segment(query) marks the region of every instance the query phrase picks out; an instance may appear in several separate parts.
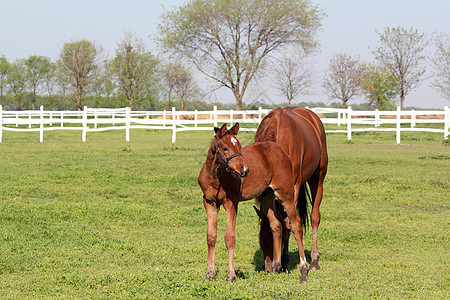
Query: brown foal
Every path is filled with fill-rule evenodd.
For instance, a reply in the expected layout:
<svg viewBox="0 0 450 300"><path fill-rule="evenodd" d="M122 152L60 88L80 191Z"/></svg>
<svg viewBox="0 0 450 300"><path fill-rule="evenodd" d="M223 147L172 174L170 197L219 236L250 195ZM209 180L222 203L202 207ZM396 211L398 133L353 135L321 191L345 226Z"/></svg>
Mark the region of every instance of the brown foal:
<svg viewBox="0 0 450 300"><path fill-rule="evenodd" d="M287 152L279 145L273 142L255 142L243 148L236 138L239 128L239 123L228 130L225 123L221 128L215 128L215 136L209 148L206 160L200 172L198 181L204 195L203 201L208 221L207 231L208 259L206 278L210 281L215 275L215 246L217 234L217 228L218 212L221 205L225 208L227 215L227 221L225 237L225 242L228 252L228 265L227 280L231 282L236 278L233 259L233 254L236 242L235 231L237 207L239 202L256 198L269 188L282 204L290 221L292 232L297 242L301 261L305 260L302 242L302 231L301 220L296 208L297 200L297 194L294 188L294 178L293 165ZM273 233L274 256L272 268L274 272L281 270L281 237L282 227L272 228L277 225L274 221L270 223ZM274 219L273 210L267 210L268 219ZM306 280L302 271L302 281Z"/></svg>

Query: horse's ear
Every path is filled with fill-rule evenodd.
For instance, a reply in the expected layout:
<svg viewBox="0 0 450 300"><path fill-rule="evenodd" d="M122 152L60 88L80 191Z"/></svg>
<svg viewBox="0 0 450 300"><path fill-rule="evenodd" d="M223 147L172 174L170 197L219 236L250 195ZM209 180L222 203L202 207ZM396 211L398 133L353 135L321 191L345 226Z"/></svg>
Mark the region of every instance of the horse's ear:
<svg viewBox="0 0 450 300"><path fill-rule="evenodd" d="M238 121L232 128L231 127L229 131L228 131L230 134L237 135L240 127Z"/></svg>
<svg viewBox="0 0 450 300"><path fill-rule="evenodd" d="M227 131L227 127L225 122L220 128L214 127L215 134L218 138L222 138L226 133Z"/></svg>
<svg viewBox="0 0 450 300"><path fill-rule="evenodd" d="M255 210L260 219L263 219L267 218L263 211L259 209L255 206L252 207L255 209Z"/></svg>

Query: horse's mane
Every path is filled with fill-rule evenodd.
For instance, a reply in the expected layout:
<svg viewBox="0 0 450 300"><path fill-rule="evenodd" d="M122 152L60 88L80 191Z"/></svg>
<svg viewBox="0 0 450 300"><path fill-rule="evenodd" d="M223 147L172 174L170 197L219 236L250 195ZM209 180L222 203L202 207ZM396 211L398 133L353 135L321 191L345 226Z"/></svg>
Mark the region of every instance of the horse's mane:
<svg viewBox="0 0 450 300"><path fill-rule="evenodd" d="M279 108L272 111L263 119L256 132L254 141L257 142L262 142L267 141L276 142L277 138L277 135L278 119L282 109Z"/></svg>

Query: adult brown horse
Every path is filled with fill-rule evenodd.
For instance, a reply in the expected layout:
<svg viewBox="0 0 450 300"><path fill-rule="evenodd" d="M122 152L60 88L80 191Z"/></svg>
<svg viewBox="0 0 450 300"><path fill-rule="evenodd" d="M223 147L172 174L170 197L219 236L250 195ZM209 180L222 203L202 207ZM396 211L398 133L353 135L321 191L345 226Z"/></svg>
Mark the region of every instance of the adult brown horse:
<svg viewBox="0 0 450 300"><path fill-rule="evenodd" d="M312 209L310 217L313 234L313 245L311 253L311 265L308 269L303 247L303 230L298 231L297 242L299 246L300 260L300 267L302 275L302 281L307 281L307 271L320 269L318 262L319 255L317 243L318 237L318 229L320 221L320 213L319 208L323 195L323 184L327 169L328 160L325 133L322 123L317 115L308 109L288 107L275 109L264 118L258 128L255 137L255 142L271 141L280 145L289 156L293 165L293 176L295 194L298 195L297 205L304 227L307 221L307 195L306 182L310 185ZM257 198L262 210L255 208L261 220L260 242L265 260L266 271L278 271L278 267L272 270L270 265L277 265L271 262L280 261L281 253L279 246L272 246L281 244L279 239L283 238L284 251L283 256L288 255L287 248L289 236L288 225L285 218L285 212L281 211L274 200L275 194L269 190ZM266 215L270 225L268 227L264 215Z"/></svg>
<svg viewBox="0 0 450 300"><path fill-rule="evenodd" d="M239 128L239 123L228 130L225 123L221 128L215 128L215 136L209 148L206 160L200 172L198 181L204 195L203 201L208 221L207 233L208 255L208 263L206 278L210 281L215 275L215 247L217 232L218 211L222 204L227 213L227 223L225 237L225 242L228 252L228 264L227 281L233 281L236 277L234 269L233 254L236 242L235 231L237 207L240 201L253 199L261 195L269 187L282 204L290 220L291 227L300 249L301 242L300 235L302 230L300 217L296 209L297 195L294 190L294 175L291 160L287 153L277 143L269 142L252 143L243 149L236 138ZM281 249L281 239L274 239L274 246ZM274 262L275 266L281 264L279 260Z"/></svg>

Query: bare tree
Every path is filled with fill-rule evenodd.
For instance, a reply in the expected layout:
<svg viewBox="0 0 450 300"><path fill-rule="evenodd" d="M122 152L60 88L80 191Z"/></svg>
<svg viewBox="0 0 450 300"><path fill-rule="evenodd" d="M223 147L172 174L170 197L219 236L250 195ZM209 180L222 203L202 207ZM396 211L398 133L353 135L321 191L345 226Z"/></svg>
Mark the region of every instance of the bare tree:
<svg viewBox="0 0 450 300"><path fill-rule="evenodd" d="M169 62L163 67L162 72L162 77L164 85L164 90L166 91L168 98L168 106L170 107L172 99L173 93L177 96L180 103L181 110L184 110L186 101L194 95L198 93L199 89L195 82L194 78L191 72L184 66L178 63Z"/></svg>
<svg viewBox="0 0 450 300"><path fill-rule="evenodd" d="M361 84L366 68L364 64L360 63L358 59L355 59L350 55L343 53L338 53L331 58L328 65L328 69L325 73L323 81L323 86L327 95L332 99L340 99L344 107L347 107L347 102L353 97L362 93Z"/></svg>
<svg viewBox="0 0 450 300"><path fill-rule="evenodd" d="M430 42L426 40L425 35L420 33L412 28L408 30L401 27L392 28L386 27L382 33L376 31L379 35L381 46L376 49L373 53L377 61L384 65L395 78L397 82L397 89L399 93L401 110L404 108L404 101L406 96L410 91L415 89L419 85L425 70L423 63L426 59L423 52Z"/></svg>
<svg viewBox="0 0 450 300"><path fill-rule="evenodd" d="M113 68L118 80L119 85L122 92L127 98L130 108L132 108L135 101L143 98L147 95L149 84L155 80L156 68L158 62L154 56L146 49L145 45L141 39L137 37L135 33L129 32L125 32L124 37L118 44L116 51L116 55L112 63Z"/></svg>
<svg viewBox="0 0 450 300"><path fill-rule="evenodd" d="M270 53L280 50L289 44L299 45L309 52L317 46L314 39L322 18L322 12L309 0L193 0L180 7L165 14L159 28L161 46L176 54L180 54L194 64L201 73L233 92L238 110L242 109L242 102L245 91L266 58Z"/></svg>
<svg viewBox="0 0 450 300"><path fill-rule="evenodd" d="M450 33L442 33L437 35L436 35L434 40L436 48L435 54L431 61L434 67L432 87L436 89L442 96L448 100L450 100Z"/></svg>
<svg viewBox="0 0 450 300"><path fill-rule="evenodd" d="M84 98L89 86L91 83L93 71L98 67L103 51L101 47L90 41L86 40L81 40L64 44L63 48L60 54L59 62L63 69L65 74L64 78L68 79L70 86L75 90L75 100L78 110L82 110L84 103Z"/></svg>
<svg viewBox="0 0 450 300"><path fill-rule="evenodd" d="M306 59L305 55L294 55L286 55L276 63L274 69L276 77L276 88L280 91L281 95L285 96L290 106L292 104L292 100L302 94L309 94L313 81L313 69L310 63Z"/></svg>

